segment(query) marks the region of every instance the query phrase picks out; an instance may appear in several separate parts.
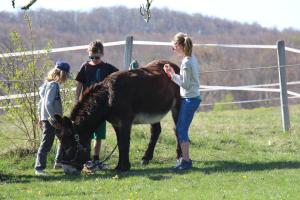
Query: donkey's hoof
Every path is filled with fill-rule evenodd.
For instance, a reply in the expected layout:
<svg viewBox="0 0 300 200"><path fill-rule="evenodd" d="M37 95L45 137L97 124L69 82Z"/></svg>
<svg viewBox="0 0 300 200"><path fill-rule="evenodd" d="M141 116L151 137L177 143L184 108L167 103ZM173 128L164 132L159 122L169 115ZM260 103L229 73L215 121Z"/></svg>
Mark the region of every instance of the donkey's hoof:
<svg viewBox="0 0 300 200"><path fill-rule="evenodd" d="M141 165L144 166L149 164L149 160L142 159L144 160L141 161Z"/></svg>
<svg viewBox="0 0 300 200"><path fill-rule="evenodd" d="M116 171L125 172L130 170L131 166L129 165L123 166L119 165L115 167L115 169Z"/></svg>

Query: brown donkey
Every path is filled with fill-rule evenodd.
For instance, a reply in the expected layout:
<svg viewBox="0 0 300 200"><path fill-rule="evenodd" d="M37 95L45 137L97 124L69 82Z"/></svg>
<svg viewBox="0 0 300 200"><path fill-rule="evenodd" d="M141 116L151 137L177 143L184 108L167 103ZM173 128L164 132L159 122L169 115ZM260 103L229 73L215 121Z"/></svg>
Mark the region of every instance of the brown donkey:
<svg viewBox="0 0 300 200"><path fill-rule="evenodd" d="M165 60L155 60L143 67L135 70L116 72L110 75L103 81L94 85L85 92L81 101L76 104L71 113L70 118L66 117L55 116L54 122L60 130L58 137L60 138L62 147L62 159L65 164L74 169L81 170L84 163L90 159L90 144L92 133L99 125L102 121L106 120L111 123L116 133L119 152L119 159L115 170L125 171L129 170L131 166L129 160L130 136L132 124L151 124L151 138L147 148L142 159L142 164L148 164L153 157L154 148L161 131L160 121L171 109L173 119L176 125L180 104L180 95L179 88L167 75L163 69L164 64L169 63L174 69L176 73L180 73L177 65ZM181 150L177 140L177 158L181 157Z"/></svg>

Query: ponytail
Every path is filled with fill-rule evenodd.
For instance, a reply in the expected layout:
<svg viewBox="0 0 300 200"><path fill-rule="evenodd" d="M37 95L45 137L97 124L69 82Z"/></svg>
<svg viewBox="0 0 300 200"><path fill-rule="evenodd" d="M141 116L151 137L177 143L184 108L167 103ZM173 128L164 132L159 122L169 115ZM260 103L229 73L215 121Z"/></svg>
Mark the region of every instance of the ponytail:
<svg viewBox="0 0 300 200"><path fill-rule="evenodd" d="M191 56L192 54L192 52L193 44L191 39L187 34L180 32L178 33L174 36L174 37L173 41L179 45L183 46L183 49L185 56Z"/></svg>

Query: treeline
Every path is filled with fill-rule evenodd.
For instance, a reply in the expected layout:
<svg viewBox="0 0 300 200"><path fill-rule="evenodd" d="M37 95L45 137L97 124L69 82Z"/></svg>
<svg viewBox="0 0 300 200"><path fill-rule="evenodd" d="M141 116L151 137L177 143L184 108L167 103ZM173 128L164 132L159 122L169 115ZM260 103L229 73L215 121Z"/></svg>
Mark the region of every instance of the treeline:
<svg viewBox="0 0 300 200"><path fill-rule="evenodd" d="M191 15L166 9L153 9L150 23L145 23L137 9L130 9L123 7L115 7L111 8L98 8L88 12L73 12L44 10L32 11L28 12L32 22L36 49L42 49L50 40L53 48L70 46L85 45L95 39L100 39L106 42L124 40L128 35L132 35L135 40L169 41L176 32L187 32L193 39L194 43L250 44L262 44L275 45L277 40L285 40L286 46L300 48L300 31L289 29L280 31L275 28L271 29L264 28L257 24L246 24L195 14ZM196 47L194 51L201 64L201 85L222 85L231 86L264 84L278 82L277 68L251 70L247 68L253 68L277 65L276 50L242 49L212 48ZM28 25L24 19L23 13L12 13L0 12L0 43L1 52L13 51L9 36L12 31L17 31L24 38L25 44L29 33ZM171 60L179 64L179 60L174 56L169 47L134 46L133 56L143 65L154 59L162 58ZM51 54L52 59L66 59L72 64L74 73L87 58L86 51L69 51L71 52ZM106 47L105 52L105 60L123 69L123 46L118 47ZM262 92L231 92L235 101L278 97L278 94ZM214 103L222 100L228 92L221 92L207 92L203 93L205 103ZM288 81L296 81L300 79L299 67L292 67L287 70ZM287 64L300 64L300 54L287 53ZM252 108L266 103L242 104L241 107ZM246 68L249 70L226 71L226 70ZM269 101L266 105L273 105ZM296 87L290 89L297 91Z"/></svg>

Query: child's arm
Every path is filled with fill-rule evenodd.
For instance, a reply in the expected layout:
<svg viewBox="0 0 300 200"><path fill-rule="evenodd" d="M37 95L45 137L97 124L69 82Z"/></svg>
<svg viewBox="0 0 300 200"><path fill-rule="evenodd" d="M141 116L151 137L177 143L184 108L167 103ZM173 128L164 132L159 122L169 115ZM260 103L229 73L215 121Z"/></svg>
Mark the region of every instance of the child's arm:
<svg viewBox="0 0 300 200"><path fill-rule="evenodd" d="M75 96L76 99L74 100L79 101L81 98L81 96L83 88L83 84L81 82L77 81L76 94L76 98Z"/></svg>
<svg viewBox="0 0 300 200"><path fill-rule="evenodd" d="M171 74L171 78L176 84L185 89L188 89L190 87L191 77L191 73L189 69L188 68L184 68L182 69L181 70L181 74L177 74L175 73Z"/></svg>
<svg viewBox="0 0 300 200"><path fill-rule="evenodd" d="M190 85L190 76L192 72L190 70L185 64L181 70L181 74L176 74L174 70L169 64L165 64L164 66L164 70L171 79L173 81L178 85L183 88L186 89L188 89Z"/></svg>
<svg viewBox="0 0 300 200"><path fill-rule="evenodd" d="M48 113L49 116L53 117L55 115L53 114L59 113L58 108L55 108L55 102L59 91L58 84L50 84L48 87L47 91L44 98L45 98L45 108Z"/></svg>

